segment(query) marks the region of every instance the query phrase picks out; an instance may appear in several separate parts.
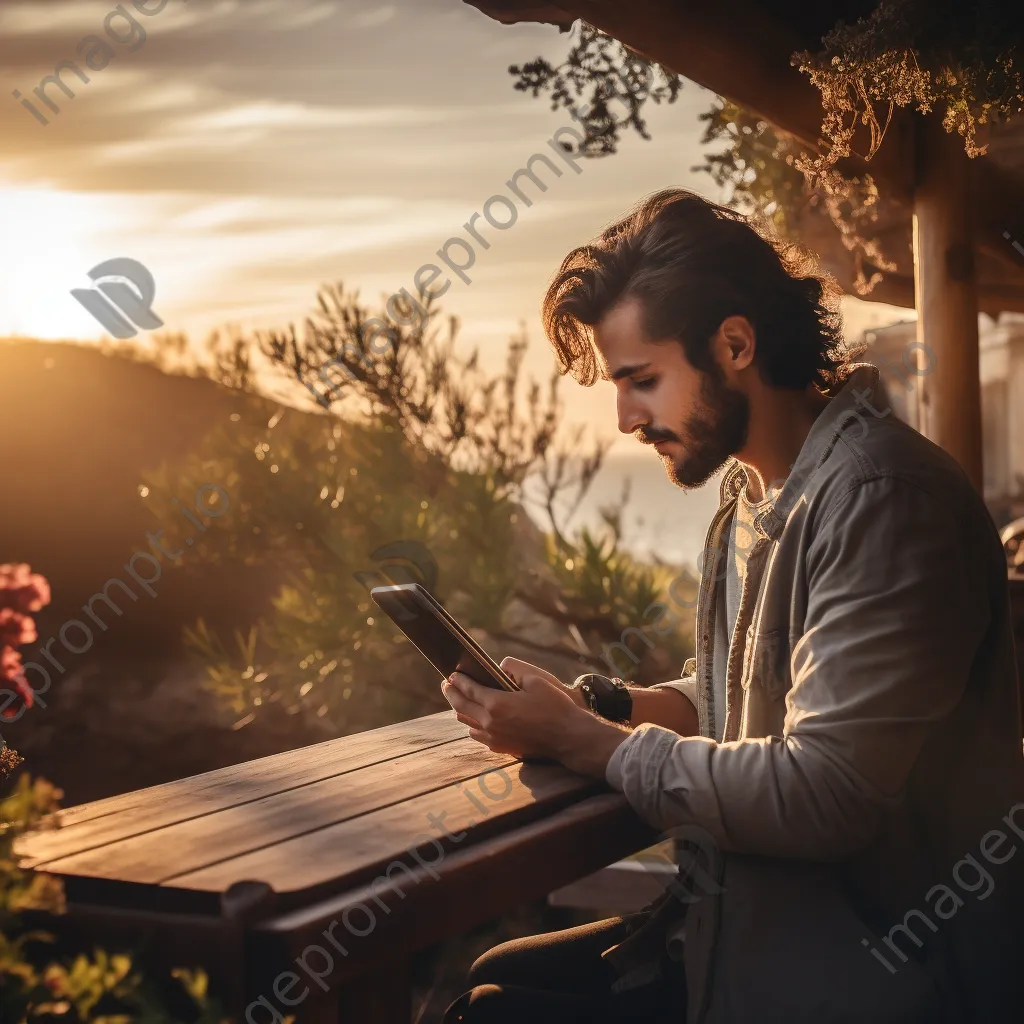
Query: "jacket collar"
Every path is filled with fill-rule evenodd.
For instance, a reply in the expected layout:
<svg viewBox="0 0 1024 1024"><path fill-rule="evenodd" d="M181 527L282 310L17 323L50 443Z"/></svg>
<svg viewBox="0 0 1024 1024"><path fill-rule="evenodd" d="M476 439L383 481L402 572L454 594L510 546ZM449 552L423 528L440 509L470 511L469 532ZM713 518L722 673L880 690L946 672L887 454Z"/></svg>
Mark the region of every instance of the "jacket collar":
<svg viewBox="0 0 1024 1024"><path fill-rule="evenodd" d="M890 406L876 366L865 361L848 365L843 384L813 424L787 477L779 490L779 480L767 483L768 496L778 495L771 506L756 516L755 527L770 540L778 536L810 477L828 457L842 433L852 421L864 415L861 410L868 401L877 408ZM748 481L745 468L733 457L728 463L721 483L720 500L722 505L735 500Z"/></svg>

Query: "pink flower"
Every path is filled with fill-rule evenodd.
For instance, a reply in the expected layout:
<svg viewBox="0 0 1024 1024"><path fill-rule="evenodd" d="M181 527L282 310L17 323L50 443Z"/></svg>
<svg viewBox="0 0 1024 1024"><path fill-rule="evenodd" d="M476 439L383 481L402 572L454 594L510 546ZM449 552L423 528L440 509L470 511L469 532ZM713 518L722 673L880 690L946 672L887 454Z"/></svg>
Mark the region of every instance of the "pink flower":
<svg viewBox="0 0 1024 1024"><path fill-rule="evenodd" d="M23 699L27 708L31 708L33 704L33 690L23 674L21 656L18 652L5 647L0 653L0 681L11 685L6 688L13 688ZM7 707L1 717L14 718L17 711Z"/></svg>
<svg viewBox="0 0 1024 1024"><path fill-rule="evenodd" d="M0 613L0 644L11 647L15 647L34 642L38 637L33 619L11 608L1 608Z"/></svg>
<svg viewBox="0 0 1024 1024"><path fill-rule="evenodd" d="M0 681L11 687L22 697L25 707L32 708L34 694L24 675L21 658L15 648L39 639L34 621L27 613L38 611L51 601L50 585L42 575L31 572L30 566L24 563L0 563ZM18 710L7 707L1 717L9 719L17 716Z"/></svg>
<svg viewBox="0 0 1024 1024"><path fill-rule="evenodd" d="M33 612L38 611L50 602L51 594L48 582L42 575L31 572L28 564L0 564L0 607L14 608L22 612Z"/></svg>

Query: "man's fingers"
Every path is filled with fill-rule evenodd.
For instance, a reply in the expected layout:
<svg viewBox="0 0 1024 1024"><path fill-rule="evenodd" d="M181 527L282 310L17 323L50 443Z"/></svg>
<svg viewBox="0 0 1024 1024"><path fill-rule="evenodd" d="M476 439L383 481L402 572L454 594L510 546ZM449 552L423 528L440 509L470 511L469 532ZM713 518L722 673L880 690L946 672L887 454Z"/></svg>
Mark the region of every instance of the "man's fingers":
<svg viewBox="0 0 1024 1024"><path fill-rule="evenodd" d="M452 680L462 678L460 673L442 682L442 692L453 708L458 713L470 717L477 723L486 723L488 719L488 713L487 709L467 695L461 683Z"/></svg>
<svg viewBox="0 0 1024 1024"><path fill-rule="evenodd" d="M531 672L521 677L518 681L522 690L528 692L535 689L556 687L560 690L565 689L560 682L549 677L548 674L540 674Z"/></svg>
<svg viewBox="0 0 1024 1024"><path fill-rule="evenodd" d="M462 672L453 672L449 679L466 697L481 707L490 709L497 691L478 682Z"/></svg>
<svg viewBox="0 0 1024 1024"><path fill-rule="evenodd" d="M511 676L516 683L521 685L524 676L539 676L557 685L561 682L552 674L533 664L514 657L504 657L500 664L501 669Z"/></svg>

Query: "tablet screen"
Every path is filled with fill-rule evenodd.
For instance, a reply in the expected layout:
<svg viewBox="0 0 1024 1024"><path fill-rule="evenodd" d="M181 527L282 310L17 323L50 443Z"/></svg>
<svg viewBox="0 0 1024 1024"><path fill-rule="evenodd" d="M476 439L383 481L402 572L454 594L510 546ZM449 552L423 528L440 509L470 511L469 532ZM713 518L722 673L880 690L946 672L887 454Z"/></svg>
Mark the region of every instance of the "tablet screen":
<svg viewBox="0 0 1024 1024"><path fill-rule="evenodd" d="M464 639L459 636L459 627L452 619L450 624L444 620L450 618L440 605L418 586L413 590L413 585L373 588L370 596L392 619L420 651L445 678L455 671L462 672L483 685L504 688L487 665L489 659L468 635ZM500 677L505 675L496 664L492 667Z"/></svg>

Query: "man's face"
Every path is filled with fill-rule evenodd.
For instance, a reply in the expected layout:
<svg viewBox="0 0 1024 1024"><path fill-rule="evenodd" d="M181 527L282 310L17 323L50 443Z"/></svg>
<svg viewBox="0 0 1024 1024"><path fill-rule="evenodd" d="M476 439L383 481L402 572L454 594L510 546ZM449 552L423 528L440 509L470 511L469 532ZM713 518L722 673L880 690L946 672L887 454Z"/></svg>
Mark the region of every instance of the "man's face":
<svg viewBox="0 0 1024 1024"><path fill-rule="evenodd" d="M721 371L705 373L694 368L686 357L682 344L672 338L656 344L645 337L638 302L630 299L613 307L595 328L595 340L603 377L615 381L619 430L655 447L664 460L670 478L679 486L692 489L703 484L746 445L750 414L748 396L728 385Z"/></svg>

